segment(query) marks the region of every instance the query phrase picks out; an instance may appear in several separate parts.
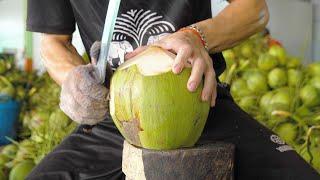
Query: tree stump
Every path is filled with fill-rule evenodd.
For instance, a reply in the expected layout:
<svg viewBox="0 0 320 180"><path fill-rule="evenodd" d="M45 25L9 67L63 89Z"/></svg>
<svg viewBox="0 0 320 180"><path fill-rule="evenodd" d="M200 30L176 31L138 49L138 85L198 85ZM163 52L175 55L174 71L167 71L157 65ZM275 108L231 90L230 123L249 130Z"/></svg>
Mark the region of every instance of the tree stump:
<svg viewBox="0 0 320 180"><path fill-rule="evenodd" d="M136 147L125 141L123 151L122 170L126 176L126 180L233 180L234 162L234 153L235 149L234 145L220 142L209 144L199 145L195 147L164 151L149 150Z"/></svg>

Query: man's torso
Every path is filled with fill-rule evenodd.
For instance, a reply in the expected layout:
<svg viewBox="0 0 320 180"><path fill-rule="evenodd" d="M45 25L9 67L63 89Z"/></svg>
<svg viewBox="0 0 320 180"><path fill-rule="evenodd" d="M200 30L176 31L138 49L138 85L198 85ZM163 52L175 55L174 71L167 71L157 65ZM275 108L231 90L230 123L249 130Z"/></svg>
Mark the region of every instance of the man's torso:
<svg viewBox="0 0 320 180"><path fill-rule="evenodd" d="M109 53L109 57L108 60L114 69L124 62L123 58L125 53L133 51L136 48L143 45L149 45L165 36L174 32L181 28L192 24L199 21L211 18L211 9L210 0L201 1L191 0L123 0L121 4ZM84 44L87 51L88 52L93 42L101 39L108 2L103 0L70 0L71 4L76 21Z"/></svg>

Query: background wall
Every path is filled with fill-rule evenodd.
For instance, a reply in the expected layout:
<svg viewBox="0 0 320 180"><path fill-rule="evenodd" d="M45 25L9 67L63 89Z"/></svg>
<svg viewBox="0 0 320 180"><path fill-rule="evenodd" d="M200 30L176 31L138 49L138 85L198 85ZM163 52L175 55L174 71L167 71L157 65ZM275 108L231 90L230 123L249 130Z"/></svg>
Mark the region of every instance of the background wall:
<svg viewBox="0 0 320 180"><path fill-rule="evenodd" d="M305 62L318 61L320 60L320 0L267 0L271 16L268 26L271 30L272 35L277 38L281 40L290 53L296 56L305 57Z"/></svg>
<svg viewBox="0 0 320 180"><path fill-rule="evenodd" d="M313 9L314 17L313 21L314 25L313 38L313 56L314 60L320 61L320 0L312 0L313 4Z"/></svg>
<svg viewBox="0 0 320 180"><path fill-rule="evenodd" d="M0 52L1 52L5 49L13 49L17 48L21 51L24 47L24 5L23 0L0 0Z"/></svg>
<svg viewBox="0 0 320 180"><path fill-rule="evenodd" d="M313 8L312 3L295 0L267 0L269 8L270 14L270 20L268 26L267 26L270 30L272 36L281 41L291 55L297 56L303 58L305 58L305 62L310 62L313 58L313 46L312 48L313 40Z"/></svg>

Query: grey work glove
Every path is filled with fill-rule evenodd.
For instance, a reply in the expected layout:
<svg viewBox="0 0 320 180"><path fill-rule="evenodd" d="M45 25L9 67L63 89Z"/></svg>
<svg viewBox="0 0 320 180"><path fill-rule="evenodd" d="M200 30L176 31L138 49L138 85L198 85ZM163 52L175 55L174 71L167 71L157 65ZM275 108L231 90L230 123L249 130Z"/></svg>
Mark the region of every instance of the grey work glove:
<svg viewBox="0 0 320 180"><path fill-rule="evenodd" d="M85 65L81 65L75 68L69 72L64 82L63 81L60 97L60 106L61 110L73 120L79 124L94 125L100 122L105 119L108 115L109 111L109 104L108 100L109 92L109 83L112 75L112 71L110 66L107 67L106 79L105 84L99 84L99 77L95 65L97 61L100 49L100 42L95 42L92 46L90 51L90 55L92 59L92 63Z"/></svg>

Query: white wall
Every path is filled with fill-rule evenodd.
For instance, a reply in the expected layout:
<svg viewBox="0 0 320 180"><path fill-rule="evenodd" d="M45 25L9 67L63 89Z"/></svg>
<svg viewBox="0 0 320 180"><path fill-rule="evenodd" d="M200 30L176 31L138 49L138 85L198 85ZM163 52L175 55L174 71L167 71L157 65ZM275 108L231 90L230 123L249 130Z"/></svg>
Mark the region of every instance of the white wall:
<svg viewBox="0 0 320 180"><path fill-rule="evenodd" d="M288 51L289 54L300 57L304 57L306 63L312 61L313 57L313 50L312 46L313 40L313 8L311 2L305 2L298 0L266 0L269 7L270 15L270 20L268 26L270 30L272 36L280 40Z"/></svg>
<svg viewBox="0 0 320 180"><path fill-rule="evenodd" d="M299 56L303 55L307 58L306 62L316 61L320 61L320 0L267 0L267 1L271 15L269 26L271 29L273 35L283 41L288 50L290 54L293 54Z"/></svg>
<svg viewBox="0 0 320 180"><path fill-rule="evenodd" d="M22 51L24 44L24 14L23 0L0 0L0 52L4 49L8 49L17 48Z"/></svg>
<svg viewBox="0 0 320 180"><path fill-rule="evenodd" d="M33 33L33 68L39 70L40 72L44 72L45 71L42 60L41 61L40 48L41 34L39 33Z"/></svg>
<svg viewBox="0 0 320 180"><path fill-rule="evenodd" d="M313 46L314 46L313 51L313 56L314 60L320 61L320 0L312 0L313 4L314 19L313 23L314 22Z"/></svg>

